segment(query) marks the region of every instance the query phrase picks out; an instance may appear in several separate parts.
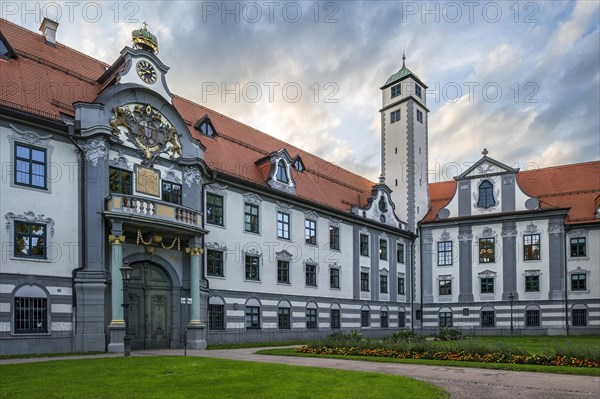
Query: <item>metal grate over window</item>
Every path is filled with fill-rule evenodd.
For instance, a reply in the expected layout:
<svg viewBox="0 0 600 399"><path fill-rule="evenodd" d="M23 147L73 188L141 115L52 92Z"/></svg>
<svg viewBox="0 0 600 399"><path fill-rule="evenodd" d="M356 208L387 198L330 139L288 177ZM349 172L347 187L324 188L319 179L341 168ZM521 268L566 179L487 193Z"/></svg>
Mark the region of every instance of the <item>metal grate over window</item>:
<svg viewBox="0 0 600 399"><path fill-rule="evenodd" d="M47 322L47 298L42 298L15 297L14 322L14 333L48 333Z"/></svg>
<svg viewBox="0 0 600 399"><path fill-rule="evenodd" d="M209 329L214 330L224 330L224 305L209 304L208 308L209 316Z"/></svg>

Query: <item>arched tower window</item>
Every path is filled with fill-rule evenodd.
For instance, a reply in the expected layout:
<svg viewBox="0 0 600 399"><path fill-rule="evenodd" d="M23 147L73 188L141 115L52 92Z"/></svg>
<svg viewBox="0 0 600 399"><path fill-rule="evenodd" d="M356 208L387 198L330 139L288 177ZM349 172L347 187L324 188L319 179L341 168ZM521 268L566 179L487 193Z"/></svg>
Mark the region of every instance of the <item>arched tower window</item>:
<svg viewBox="0 0 600 399"><path fill-rule="evenodd" d="M495 202L493 194L493 186L491 182L486 180L480 184L479 188L478 207L487 208L495 205Z"/></svg>
<svg viewBox="0 0 600 399"><path fill-rule="evenodd" d="M283 160L279 160L277 166L276 179L281 182L285 183L289 183L289 180L287 172L287 168L286 164Z"/></svg>

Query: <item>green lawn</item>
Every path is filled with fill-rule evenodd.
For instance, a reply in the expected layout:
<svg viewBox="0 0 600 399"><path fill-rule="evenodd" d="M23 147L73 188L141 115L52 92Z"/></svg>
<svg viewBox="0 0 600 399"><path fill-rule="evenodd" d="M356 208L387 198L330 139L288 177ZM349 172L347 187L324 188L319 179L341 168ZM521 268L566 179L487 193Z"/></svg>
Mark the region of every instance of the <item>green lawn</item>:
<svg viewBox="0 0 600 399"><path fill-rule="evenodd" d="M254 342L236 343L216 344L212 344L208 346L207 350L232 349L247 348L270 347L283 346L304 345L308 342L304 341L293 341L283 342L277 341L279 342Z"/></svg>
<svg viewBox="0 0 600 399"><path fill-rule="evenodd" d="M110 398L143 399L227 398L293 399L298 398L382 398L386 397L403 398L448 398L447 393L438 387L408 378L375 373L368 373L307 367L256 363L193 357L132 357L126 358L88 359L32 363L0 366L0 399L39 398L78 398L95 399Z"/></svg>
<svg viewBox="0 0 600 399"><path fill-rule="evenodd" d="M563 346L580 345L600 349L600 336L518 336L514 337L474 336L466 338L473 341L494 344L499 342L523 348L527 350L532 354L539 354L554 351L557 346Z"/></svg>

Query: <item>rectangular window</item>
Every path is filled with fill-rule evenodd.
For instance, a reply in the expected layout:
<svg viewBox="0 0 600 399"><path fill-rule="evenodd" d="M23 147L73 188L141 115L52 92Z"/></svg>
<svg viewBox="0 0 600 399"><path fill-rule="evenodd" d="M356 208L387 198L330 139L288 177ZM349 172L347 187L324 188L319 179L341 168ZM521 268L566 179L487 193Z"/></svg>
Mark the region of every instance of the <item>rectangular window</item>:
<svg viewBox="0 0 600 399"><path fill-rule="evenodd" d="M398 84L391 87L391 98L397 97L397 96L401 95L401 84Z"/></svg>
<svg viewBox="0 0 600 399"><path fill-rule="evenodd" d="M46 225L15 221L14 224L14 256L27 257L46 258Z"/></svg>
<svg viewBox="0 0 600 399"><path fill-rule="evenodd" d="M570 239L570 243L571 257L585 257L586 255L586 238L584 237L578 237L576 238L572 238Z"/></svg>
<svg viewBox="0 0 600 399"><path fill-rule="evenodd" d="M400 328L404 328L406 325L406 314L404 311L400 311L398 314L398 327Z"/></svg>
<svg viewBox="0 0 600 399"><path fill-rule="evenodd" d="M209 330L224 330L224 305L220 305L208 304L209 326Z"/></svg>
<svg viewBox="0 0 600 399"><path fill-rule="evenodd" d="M391 111L390 116L390 123L394 123L398 121L400 121L401 115L400 110L395 110L397 111Z"/></svg>
<svg viewBox="0 0 600 399"><path fill-rule="evenodd" d="M290 308L285 308L282 307L278 308L278 328L281 329L291 329L291 319Z"/></svg>
<svg viewBox="0 0 600 399"><path fill-rule="evenodd" d="M330 226L330 249L337 250L341 249L340 248L340 231L339 227L334 226Z"/></svg>
<svg viewBox="0 0 600 399"><path fill-rule="evenodd" d="M218 225L223 226L223 210L224 206L223 197L212 193L207 192L206 197L206 222L210 224Z"/></svg>
<svg viewBox="0 0 600 399"><path fill-rule="evenodd" d="M380 293L385 294L389 293L388 292L388 276L386 275L380 275Z"/></svg>
<svg viewBox="0 0 600 399"><path fill-rule="evenodd" d="M484 327L494 327L495 325L495 311L481 311L481 326Z"/></svg>
<svg viewBox="0 0 600 399"><path fill-rule="evenodd" d="M397 262L401 264L404 264L405 262L405 251L404 244L398 244L397 247Z"/></svg>
<svg viewBox="0 0 600 399"><path fill-rule="evenodd" d="M419 321L422 319L422 311L421 309L417 309L415 312L415 319Z"/></svg>
<svg viewBox="0 0 600 399"><path fill-rule="evenodd" d="M369 239L368 235L362 234L360 234L360 254L364 256L369 256Z"/></svg>
<svg viewBox="0 0 600 399"><path fill-rule="evenodd" d="M247 329L261 329L260 316L260 307L256 306L246 306L245 313L245 324Z"/></svg>
<svg viewBox="0 0 600 399"><path fill-rule="evenodd" d="M47 298L14 297L14 332L19 334L34 333L48 333L47 324Z"/></svg>
<svg viewBox="0 0 600 399"><path fill-rule="evenodd" d="M415 93L417 97L421 98L421 87L417 84L415 82Z"/></svg>
<svg viewBox="0 0 600 399"><path fill-rule="evenodd" d="M463 307L462 312L463 317L466 317L470 315L470 309L468 308L464 308Z"/></svg>
<svg viewBox="0 0 600 399"><path fill-rule="evenodd" d="M419 110L416 110L416 118L418 122L423 123L423 112Z"/></svg>
<svg viewBox="0 0 600 399"><path fill-rule="evenodd" d="M529 235L523 235L524 245L524 261L535 260L540 260L540 234L533 234Z"/></svg>
<svg viewBox="0 0 600 399"><path fill-rule="evenodd" d="M277 282L279 283L288 284L290 283L289 276L289 261L278 260L277 265L278 265L277 274Z"/></svg>
<svg viewBox="0 0 600 399"><path fill-rule="evenodd" d="M259 257L246 255L245 258L245 278L248 280L254 280L259 281Z"/></svg>
<svg viewBox="0 0 600 399"><path fill-rule="evenodd" d="M369 273L367 272L361 272L361 291L369 291Z"/></svg>
<svg viewBox="0 0 600 399"><path fill-rule="evenodd" d="M452 283L450 279L440 279L439 282L439 295L452 295L452 291L451 286L452 288Z"/></svg>
<svg viewBox="0 0 600 399"><path fill-rule="evenodd" d="M212 276L224 276L223 265L223 251L207 250L207 275Z"/></svg>
<svg viewBox="0 0 600 399"><path fill-rule="evenodd" d="M306 265L306 286L317 286L316 270L317 266L315 265Z"/></svg>
<svg viewBox="0 0 600 399"><path fill-rule="evenodd" d="M115 193L127 195L132 195L132 172L125 170L111 167L109 170L109 189L110 193Z"/></svg>
<svg viewBox="0 0 600 399"><path fill-rule="evenodd" d="M162 200L168 202L179 205L181 204L181 196L182 188L181 184L174 183L167 181L162 181Z"/></svg>
<svg viewBox="0 0 600 399"><path fill-rule="evenodd" d="M495 263L495 238L480 238L479 241L479 263Z"/></svg>
<svg viewBox="0 0 600 399"><path fill-rule="evenodd" d="M277 237L288 240L290 239L290 215L286 213L281 212L277 212Z"/></svg>
<svg viewBox="0 0 600 399"><path fill-rule="evenodd" d="M573 309L572 312L572 325L575 326L587 326L587 309Z"/></svg>
<svg viewBox="0 0 600 399"><path fill-rule="evenodd" d="M382 260L386 260L388 259L388 255L387 240L383 239L380 239L379 242L379 258Z"/></svg>
<svg viewBox="0 0 600 399"><path fill-rule="evenodd" d="M331 328L333 329L337 329L341 328L341 323L340 310L338 309L331 309L330 314L330 318Z"/></svg>
<svg viewBox="0 0 600 399"><path fill-rule="evenodd" d="M386 311L381 311L380 320L380 324L381 328L388 328L389 326L388 312Z"/></svg>
<svg viewBox="0 0 600 399"><path fill-rule="evenodd" d="M571 274L571 290L574 291L585 291L586 289L586 281L587 275L584 273L579 273L577 274Z"/></svg>
<svg viewBox="0 0 600 399"><path fill-rule="evenodd" d="M316 221L308 219L306 219L305 222L305 240L306 244L315 245L317 244L316 225Z"/></svg>
<svg viewBox="0 0 600 399"><path fill-rule="evenodd" d="M306 310L306 328L309 329L313 329L317 328L317 309L311 308L307 309Z"/></svg>
<svg viewBox="0 0 600 399"><path fill-rule="evenodd" d="M369 327L370 323L370 314L369 310L362 310L361 313L361 327Z"/></svg>
<svg viewBox="0 0 600 399"><path fill-rule="evenodd" d="M453 261L452 246L452 241L444 241L442 242L438 242L438 266L448 266L452 265Z"/></svg>
<svg viewBox="0 0 600 399"><path fill-rule="evenodd" d="M245 232L259 233L259 210L258 206L253 204L245 203Z"/></svg>
<svg viewBox="0 0 600 399"><path fill-rule="evenodd" d="M525 313L525 326L535 327L540 326L540 310L538 309L534 309L530 310L526 310Z"/></svg>
<svg viewBox="0 0 600 399"><path fill-rule="evenodd" d="M398 277L398 295L405 295L405 278L403 277Z"/></svg>
<svg viewBox="0 0 600 399"><path fill-rule="evenodd" d="M482 278L480 279L481 283L481 292L482 294L489 293L494 293L494 278L492 277L488 277L486 278Z"/></svg>
<svg viewBox="0 0 600 399"><path fill-rule="evenodd" d="M330 288L340 288L340 270L336 268L331 268L330 271Z"/></svg>
<svg viewBox="0 0 600 399"><path fill-rule="evenodd" d="M22 144L15 143L15 163L14 167L15 179L15 184L45 189L47 186L47 167L46 150Z"/></svg>
<svg viewBox="0 0 600 399"><path fill-rule="evenodd" d="M439 315L439 327L451 327L452 325L452 313L450 312L440 312Z"/></svg>
<svg viewBox="0 0 600 399"><path fill-rule="evenodd" d="M539 275L526 275L525 278L525 292L540 292L540 284Z"/></svg>

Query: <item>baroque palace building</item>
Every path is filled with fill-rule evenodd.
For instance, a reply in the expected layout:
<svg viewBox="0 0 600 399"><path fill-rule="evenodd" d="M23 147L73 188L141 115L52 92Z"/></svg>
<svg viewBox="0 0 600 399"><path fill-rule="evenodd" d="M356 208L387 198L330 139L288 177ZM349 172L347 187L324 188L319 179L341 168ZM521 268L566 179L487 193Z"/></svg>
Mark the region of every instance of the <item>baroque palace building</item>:
<svg viewBox="0 0 600 399"><path fill-rule="evenodd" d="M167 84L168 67L157 57L158 41L145 27L132 33L133 47L125 47L111 66L56 42L57 23L45 18L37 34L1 19L0 23L0 157L2 169L0 213L6 224L1 231L0 306L0 354L84 351L123 351L126 328L133 348L205 348L208 343L313 339L336 331L361 330L366 336L385 335L406 327L432 334L447 325L475 334L501 334L514 328L521 334L600 334L600 161L520 172L489 157L485 149L481 159L451 182L427 182L428 147L428 113L424 83L404 65L382 85L382 175L375 183L221 114L173 94ZM120 268L132 267L132 279L124 287Z"/></svg>

